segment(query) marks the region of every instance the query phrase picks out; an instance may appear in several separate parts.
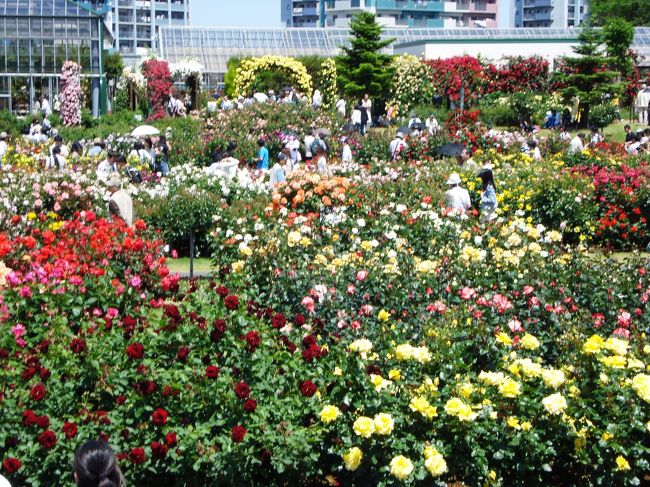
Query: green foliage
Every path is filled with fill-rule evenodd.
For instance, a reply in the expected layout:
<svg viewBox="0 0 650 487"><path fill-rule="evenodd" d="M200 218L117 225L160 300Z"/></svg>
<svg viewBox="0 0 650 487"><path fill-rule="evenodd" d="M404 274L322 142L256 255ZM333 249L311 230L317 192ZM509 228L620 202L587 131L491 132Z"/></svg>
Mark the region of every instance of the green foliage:
<svg viewBox="0 0 650 487"><path fill-rule="evenodd" d="M650 26L650 10L648 6L647 0L589 0L590 20L596 25L603 25L613 19L622 19L630 23L635 26Z"/></svg>
<svg viewBox="0 0 650 487"><path fill-rule="evenodd" d="M107 79L111 79L116 80L121 76L124 69L124 65L123 60L118 51L113 53L106 53L104 59L104 68L106 75Z"/></svg>
<svg viewBox="0 0 650 487"><path fill-rule="evenodd" d="M243 60L248 58L233 57L228 60L227 66L227 70L224 77L225 93L228 97L233 97L235 92L235 82L236 72Z"/></svg>
<svg viewBox="0 0 650 487"><path fill-rule="evenodd" d="M606 45L606 50L610 61L609 65L612 70L618 71L620 77L624 78L632 74L634 64L628 53L634 37L634 29L630 23L620 18L616 18L606 22L603 28L603 39Z"/></svg>
<svg viewBox="0 0 650 487"><path fill-rule="evenodd" d="M26 130L27 130L30 124L31 118L29 117L22 118L20 119L10 112L5 110L0 111L0 132L7 132L11 136L17 136L21 134Z"/></svg>
<svg viewBox="0 0 650 487"><path fill-rule="evenodd" d="M590 109L589 118L590 125L594 127L602 128L608 125L618 118L619 114L618 107L610 103L604 103L593 107Z"/></svg>
<svg viewBox="0 0 650 487"><path fill-rule="evenodd" d="M375 109L382 110L390 91L392 76L392 71L390 67L391 57L382 53L383 49L392 43L392 39L382 41L380 35L383 30L372 13L362 12L353 17L351 24L351 47L343 47L344 54L338 58L338 65L339 85L347 96L359 99L367 93L375 104Z"/></svg>

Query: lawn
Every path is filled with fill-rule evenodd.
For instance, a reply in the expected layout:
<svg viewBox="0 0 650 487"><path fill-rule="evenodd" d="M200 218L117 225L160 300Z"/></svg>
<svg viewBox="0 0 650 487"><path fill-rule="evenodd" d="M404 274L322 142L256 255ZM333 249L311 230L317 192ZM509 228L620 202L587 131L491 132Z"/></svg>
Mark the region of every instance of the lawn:
<svg viewBox="0 0 650 487"><path fill-rule="evenodd" d="M167 262L168 267L172 272L183 273L189 273L190 263L189 258L179 258L177 259L169 259ZM210 258L194 258L194 273L211 273L214 269Z"/></svg>

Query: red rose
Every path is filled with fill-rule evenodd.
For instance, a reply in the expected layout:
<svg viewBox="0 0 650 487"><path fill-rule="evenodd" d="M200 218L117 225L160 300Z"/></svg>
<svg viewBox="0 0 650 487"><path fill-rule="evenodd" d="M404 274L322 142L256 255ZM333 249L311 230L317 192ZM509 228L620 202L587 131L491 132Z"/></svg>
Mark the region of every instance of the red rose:
<svg viewBox="0 0 650 487"><path fill-rule="evenodd" d="M231 437L234 442L239 443L243 441L247 431L243 426L237 425L232 428L231 433Z"/></svg>
<svg viewBox="0 0 650 487"><path fill-rule="evenodd" d="M211 379L215 379L218 378L219 374L219 368L211 365L206 368L206 377Z"/></svg>
<svg viewBox="0 0 650 487"><path fill-rule="evenodd" d="M37 422L37 417L33 411L32 410L28 410L23 412L22 417L22 424L27 427L35 425Z"/></svg>
<svg viewBox="0 0 650 487"><path fill-rule="evenodd" d="M30 394L32 399L35 401L40 401L44 398L46 394L46 390L44 385L42 383L38 383L32 387Z"/></svg>
<svg viewBox="0 0 650 487"><path fill-rule="evenodd" d="M234 386L234 390L238 398L243 400L248 398L250 394L251 390L249 386L244 381L240 381Z"/></svg>
<svg viewBox="0 0 650 487"><path fill-rule="evenodd" d="M236 310L239 306L239 301L236 295L228 295L225 299L225 307L231 310Z"/></svg>
<svg viewBox="0 0 650 487"><path fill-rule="evenodd" d="M271 325L273 328L278 329L283 328L286 324L286 319L283 315L278 313L273 316L271 320Z"/></svg>
<svg viewBox="0 0 650 487"><path fill-rule="evenodd" d="M218 286L216 289L217 294L223 298L229 295L229 290L227 287L223 286Z"/></svg>
<svg viewBox="0 0 650 487"><path fill-rule="evenodd" d="M115 398L115 401L117 405L121 405L125 403L127 399L128 398L124 395L120 395Z"/></svg>
<svg viewBox="0 0 650 487"><path fill-rule="evenodd" d="M74 338L71 342L70 347L71 351L76 354L78 354L84 352L87 348L87 346L85 340L78 338Z"/></svg>
<svg viewBox="0 0 650 487"><path fill-rule="evenodd" d="M300 391L303 396L307 397L311 397L315 394L317 390L317 386L311 381L307 380L308 381L303 381L300 386Z"/></svg>
<svg viewBox="0 0 650 487"><path fill-rule="evenodd" d="M151 443L151 447L152 455L155 457L162 458L166 456L168 452L169 449L165 444L155 441Z"/></svg>
<svg viewBox="0 0 650 487"><path fill-rule="evenodd" d="M255 400L251 398L247 399L249 400L246 400L243 406L245 411L251 413L255 411L257 407L257 404Z"/></svg>
<svg viewBox="0 0 650 487"><path fill-rule="evenodd" d="M38 440L42 447L46 449L50 449L54 447L57 443L57 439L55 434L52 430L47 430L38 435Z"/></svg>
<svg viewBox="0 0 650 487"><path fill-rule="evenodd" d="M50 421L48 416L47 415L37 416L36 424L37 424L39 428L46 429L49 427Z"/></svg>
<svg viewBox="0 0 650 487"><path fill-rule="evenodd" d="M126 347L126 352L130 359L134 360L142 358L144 353L144 346L139 343L135 343L130 345Z"/></svg>
<svg viewBox="0 0 650 487"><path fill-rule="evenodd" d="M75 437L77 435L78 429L76 424L71 422L66 421L62 427L62 431L66 437L67 439L71 439Z"/></svg>
<svg viewBox="0 0 650 487"><path fill-rule="evenodd" d="M3 462L3 466L6 471L10 474L12 474L18 471L22 465L21 461L15 458L11 457L7 457Z"/></svg>
<svg viewBox="0 0 650 487"><path fill-rule="evenodd" d="M165 441L168 447L171 448L175 447L177 444L177 435L173 432L168 432L165 437Z"/></svg>
<svg viewBox="0 0 650 487"><path fill-rule="evenodd" d="M167 424L168 414L164 409L161 408L157 408L152 414L152 421L155 425L160 426Z"/></svg>
<svg viewBox="0 0 650 487"><path fill-rule="evenodd" d="M131 450L129 454L129 457L132 462L137 465L140 464L144 463L146 459L146 454L143 448L137 447Z"/></svg>
<svg viewBox="0 0 650 487"><path fill-rule="evenodd" d="M189 355L190 351L190 348L186 346L181 346L178 351L177 354L177 359L181 361L185 361Z"/></svg>
<svg viewBox="0 0 650 487"><path fill-rule="evenodd" d="M261 342L261 338L259 332L255 331L250 331L250 332L246 334L244 338L248 345L250 351L253 352L258 348Z"/></svg>

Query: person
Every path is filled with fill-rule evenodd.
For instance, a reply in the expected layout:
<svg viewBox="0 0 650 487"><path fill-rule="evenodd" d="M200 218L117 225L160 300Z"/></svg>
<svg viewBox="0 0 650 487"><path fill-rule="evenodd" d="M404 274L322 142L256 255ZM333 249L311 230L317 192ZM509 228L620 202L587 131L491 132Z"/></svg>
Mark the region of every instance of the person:
<svg viewBox="0 0 650 487"><path fill-rule="evenodd" d="M361 107L366 110L367 120L367 126L363 133L365 133L372 123L372 103L370 99L369 100L369 95L366 93L361 103Z"/></svg>
<svg viewBox="0 0 650 487"><path fill-rule="evenodd" d="M313 156L316 157L317 152L318 154L318 149L322 147L323 148L327 151L328 147L325 140L324 141L324 136L322 133L318 132L314 132L314 139L311 145L311 151Z"/></svg>
<svg viewBox="0 0 650 487"><path fill-rule="evenodd" d="M51 123L48 118L47 115L44 115L43 120L41 124L41 133L45 135L50 135L51 130L52 132L52 127Z"/></svg>
<svg viewBox="0 0 650 487"><path fill-rule="evenodd" d="M560 128L560 132L559 136L561 141L565 142L571 140L571 137L567 130L566 126L561 126Z"/></svg>
<svg viewBox="0 0 650 487"><path fill-rule="evenodd" d="M328 176L329 173L326 156L326 150L323 146L319 146L316 153L317 160L317 164L316 166L317 172L324 176Z"/></svg>
<svg viewBox="0 0 650 487"><path fill-rule="evenodd" d="M340 116L345 117L346 113L346 101L341 97L340 97L336 104L336 109Z"/></svg>
<svg viewBox="0 0 650 487"><path fill-rule="evenodd" d="M568 151L569 155L575 154L576 153L580 153L584 151L584 139L585 137L583 133L579 133L571 140Z"/></svg>
<svg viewBox="0 0 650 487"><path fill-rule="evenodd" d="M66 159L62 156L61 152L61 148L55 145L51 150L51 154L46 161L46 169L53 170L63 171L66 163Z"/></svg>
<svg viewBox="0 0 650 487"><path fill-rule="evenodd" d="M52 115L52 110L51 105L48 99L47 95L43 95L41 99L41 111L44 117L47 117Z"/></svg>
<svg viewBox="0 0 650 487"><path fill-rule="evenodd" d="M291 161L293 167L298 165L302 161L302 157L300 151L300 143L298 139L294 137L291 137L285 147L289 150L289 157Z"/></svg>
<svg viewBox="0 0 650 487"><path fill-rule="evenodd" d="M168 111L170 116L173 117L179 116L179 106L178 101L175 96L173 91L171 91L169 96L168 105Z"/></svg>
<svg viewBox="0 0 650 487"><path fill-rule="evenodd" d="M224 95L221 102L221 108L224 112L233 108L233 104L231 100L229 99L228 95Z"/></svg>
<svg viewBox="0 0 650 487"><path fill-rule="evenodd" d="M542 159L541 152L538 146L538 144L537 140L533 139L528 142L528 144L530 151L530 156L534 159L532 160L538 161Z"/></svg>
<svg viewBox="0 0 650 487"><path fill-rule="evenodd" d="M427 118L426 123L426 127L430 134L433 135L437 133L438 132L440 128L439 123L436 118L435 115L436 114L432 114Z"/></svg>
<svg viewBox="0 0 650 487"><path fill-rule="evenodd" d="M256 160L256 168L265 171L269 169L269 152L265 145L265 139L258 139L258 145L259 147L258 156Z"/></svg>
<svg viewBox="0 0 650 487"><path fill-rule="evenodd" d="M80 142L76 141L71 145L70 152L70 157L76 159L78 159L82 157L83 153L83 148Z"/></svg>
<svg viewBox="0 0 650 487"><path fill-rule="evenodd" d="M369 124L368 114L367 110L362 107L361 106L360 113L360 133L361 135L365 135Z"/></svg>
<svg viewBox="0 0 650 487"><path fill-rule="evenodd" d="M639 152L642 146L641 139L639 135L634 133L633 137L630 142L626 142L625 147L627 153L631 155L637 155Z"/></svg>
<svg viewBox="0 0 650 487"><path fill-rule="evenodd" d="M483 223L491 221L496 218L496 210L498 206L496 195L496 188L492 171L490 167L485 167L479 172L478 176L482 182L481 202L480 204L481 216L480 221Z"/></svg>
<svg viewBox="0 0 650 487"><path fill-rule="evenodd" d="M274 103L277 101L277 97L274 91L275 90L269 90L267 95L270 102Z"/></svg>
<svg viewBox="0 0 650 487"><path fill-rule="evenodd" d="M69 151L66 145L63 144L63 140L61 136L57 134L53 139L54 143L50 151L51 155L52 154L52 150L56 147L58 147L60 151L61 156L65 158L69 157Z"/></svg>
<svg viewBox="0 0 650 487"><path fill-rule="evenodd" d="M158 140L155 151L156 172L160 172L162 176L166 176L169 172L169 148L166 135L161 135Z"/></svg>
<svg viewBox="0 0 650 487"><path fill-rule="evenodd" d="M7 132L3 131L0 135L0 169L2 169L3 163L8 151L8 146L7 142L8 136Z"/></svg>
<svg viewBox="0 0 650 487"><path fill-rule="evenodd" d="M122 187L122 182L118 174L116 173L109 177L106 184L111 195L109 201L109 213L114 217L120 218L129 226L133 226L133 203L131 198L127 192Z"/></svg>
<svg viewBox="0 0 650 487"><path fill-rule="evenodd" d="M42 127L38 120L39 119L34 118L30 126L29 131L29 137L33 142L38 143L42 143L47 140L47 136L42 133Z"/></svg>
<svg viewBox="0 0 650 487"><path fill-rule="evenodd" d="M412 113L408 124L408 128L411 129L417 124L421 124L422 123L420 118L414 113Z"/></svg>
<svg viewBox="0 0 650 487"><path fill-rule="evenodd" d="M307 133L304 138L305 154L305 158L307 161L311 160L313 156L312 149L312 145L314 142L315 138L313 130L312 131Z"/></svg>
<svg viewBox="0 0 650 487"><path fill-rule="evenodd" d="M104 149L104 144L101 138L98 137L94 139L92 147L88 150L88 156L91 157L100 157L100 156Z"/></svg>
<svg viewBox="0 0 650 487"><path fill-rule="evenodd" d="M544 123L543 128L548 129L553 128L555 120L555 116L554 111L550 110L546 112L544 119Z"/></svg>
<svg viewBox="0 0 650 487"><path fill-rule="evenodd" d="M469 151L464 147L460 154L457 158L458 167L466 171L473 171L477 170L478 166L472 159Z"/></svg>
<svg viewBox="0 0 650 487"><path fill-rule="evenodd" d="M347 137L342 137L341 141L343 145L341 158L341 162L344 163L352 163L353 160L352 153L351 149L349 145L349 141Z"/></svg>
<svg viewBox="0 0 650 487"><path fill-rule="evenodd" d="M566 131L571 123L572 115L571 117L571 112L568 108L564 108L564 109L561 116L561 128L564 128Z"/></svg>
<svg viewBox="0 0 650 487"><path fill-rule="evenodd" d="M471 199L468 191L460 186L461 180L458 173L452 173L447 182L449 188L445 193L446 208L462 213L464 213L471 208Z"/></svg>
<svg viewBox="0 0 650 487"><path fill-rule="evenodd" d="M96 175L98 180L106 182L110 178L111 174L117 172L116 164L116 160L119 155L120 154L114 151L110 151L107 155L106 159L99 163L96 170Z"/></svg>
<svg viewBox="0 0 650 487"><path fill-rule="evenodd" d="M402 152L408 148L407 144L403 141L404 135L402 132L397 132L395 139L390 142L389 149L391 156L391 160L393 161L397 160L400 156L401 152Z"/></svg>
<svg viewBox="0 0 650 487"><path fill-rule="evenodd" d="M597 127L592 127L591 130L591 135L589 145L593 147L599 143L603 142L604 139L602 135Z"/></svg>
<svg viewBox="0 0 650 487"><path fill-rule="evenodd" d="M634 134L631 129L631 126L628 124L627 123L624 127L625 134L626 134L625 140L626 144L627 142L631 142L634 138Z"/></svg>
<svg viewBox="0 0 650 487"><path fill-rule="evenodd" d="M116 159L115 164L118 174L121 174L127 177L132 184L140 184L143 180L142 176L139 170L132 166L127 163L127 159L123 155L119 155Z"/></svg>
<svg viewBox="0 0 650 487"><path fill-rule="evenodd" d="M323 99L321 93L317 88L314 92L312 99L312 107L315 109L320 109Z"/></svg>
<svg viewBox="0 0 650 487"><path fill-rule="evenodd" d="M356 131L363 134L361 126L362 120L361 106L355 106L353 109L351 116L351 123L352 123L355 130Z"/></svg>
<svg viewBox="0 0 650 487"><path fill-rule="evenodd" d="M280 154L279 161L274 164L270 171L269 189L273 189L277 185L286 182L286 178L285 171L283 167L280 163L282 161L286 161L287 157L283 154Z"/></svg>
<svg viewBox="0 0 650 487"><path fill-rule="evenodd" d="M140 141L136 141L133 147L133 149L129 154L129 159L136 161L142 166L151 168L156 166L153 165L153 160L151 154L146 150L145 150L144 146Z"/></svg>
<svg viewBox="0 0 650 487"><path fill-rule="evenodd" d="M648 106L650 102L650 89L648 89L647 85L643 84L641 88L637 94L635 106L638 114L638 119L640 124L647 125L648 123Z"/></svg>
<svg viewBox="0 0 650 487"><path fill-rule="evenodd" d="M100 439L93 439L85 442L76 450L74 459L73 470L74 481L78 487L124 487L124 479L118 465L116 455L108 444L104 441Z"/></svg>
<svg viewBox="0 0 650 487"><path fill-rule="evenodd" d="M156 166L156 153L154 145L152 140L149 136L144 139L144 150L148 152L150 160L150 168L151 170L155 170Z"/></svg>

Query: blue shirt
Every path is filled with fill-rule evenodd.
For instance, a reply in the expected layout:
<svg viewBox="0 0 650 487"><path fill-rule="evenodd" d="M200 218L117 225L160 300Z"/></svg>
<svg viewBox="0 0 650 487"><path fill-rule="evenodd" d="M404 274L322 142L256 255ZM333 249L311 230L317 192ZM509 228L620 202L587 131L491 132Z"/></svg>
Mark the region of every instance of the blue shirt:
<svg viewBox="0 0 650 487"><path fill-rule="evenodd" d="M268 149L264 146L262 146L259 151L258 154L258 158L257 169L268 169L269 165L269 153Z"/></svg>

